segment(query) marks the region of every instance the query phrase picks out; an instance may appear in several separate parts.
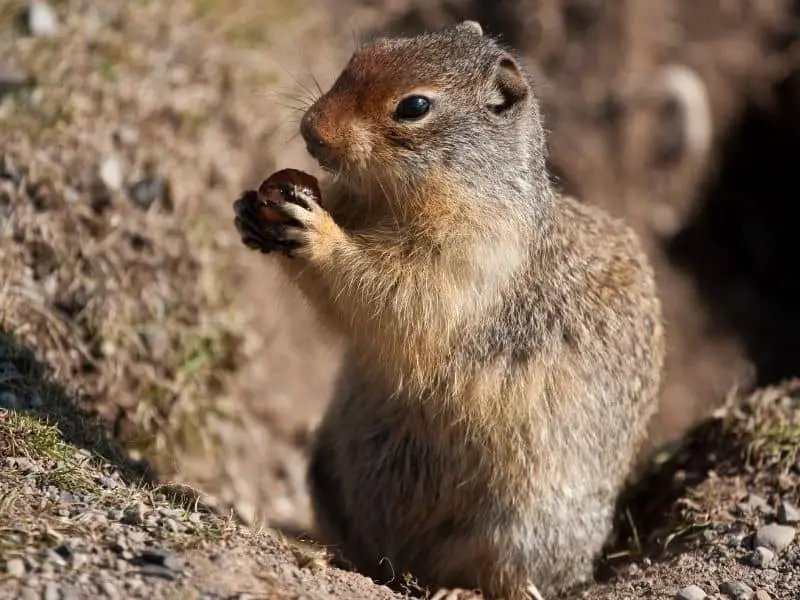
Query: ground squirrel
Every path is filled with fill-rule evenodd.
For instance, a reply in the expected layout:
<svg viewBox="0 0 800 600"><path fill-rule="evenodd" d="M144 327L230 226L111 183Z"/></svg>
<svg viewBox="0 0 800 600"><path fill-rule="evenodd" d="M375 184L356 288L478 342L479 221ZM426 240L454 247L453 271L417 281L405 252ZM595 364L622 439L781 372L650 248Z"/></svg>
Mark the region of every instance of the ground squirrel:
<svg viewBox="0 0 800 600"><path fill-rule="evenodd" d="M524 599L531 583L546 596L590 579L593 563L610 531L615 500L656 407L664 352L664 334L652 271L633 231L598 209L558 195L551 185L545 165L545 139L538 104L519 60L484 33L476 22L463 23L411 38L379 39L358 49L333 85L304 113L300 128L310 153L331 176L318 198L310 188L276 208L287 220L276 222L247 209L247 193L236 202L236 225L247 245L273 254L324 320L344 336L347 350L337 389L318 431L309 468L309 482L320 533L361 571L385 582L409 572L422 585L446 588L480 588L488 598Z"/></svg>

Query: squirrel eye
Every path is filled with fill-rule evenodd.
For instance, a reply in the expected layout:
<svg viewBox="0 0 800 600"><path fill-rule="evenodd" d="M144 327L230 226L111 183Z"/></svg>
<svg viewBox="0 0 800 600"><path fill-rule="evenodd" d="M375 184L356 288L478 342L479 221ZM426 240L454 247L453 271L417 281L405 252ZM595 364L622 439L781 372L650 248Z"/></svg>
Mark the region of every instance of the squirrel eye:
<svg viewBox="0 0 800 600"><path fill-rule="evenodd" d="M396 107L394 115L394 119L400 121L410 121L419 119L429 112L431 105L430 100L425 96L410 96L402 100Z"/></svg>

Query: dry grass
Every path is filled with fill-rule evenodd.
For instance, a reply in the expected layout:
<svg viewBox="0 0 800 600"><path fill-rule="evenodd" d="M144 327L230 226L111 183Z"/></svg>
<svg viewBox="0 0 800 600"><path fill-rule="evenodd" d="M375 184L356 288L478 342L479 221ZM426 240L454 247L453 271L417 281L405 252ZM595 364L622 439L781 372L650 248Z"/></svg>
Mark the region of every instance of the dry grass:
<svg viewBox="0 0 800 600"><path fill-rule="evenodd" d="M118 133L131 125L125 114L154 108L140 105L146 98L125 98L127 86L152 67L142 49L149 41L125 8L109 5L96 30L72 17L80 12L67 2L57 5L64 28L74 33L58 39L34 38L14 34L10 47L19 64L36 74L37 86L1 100L0 119L4 132L0 153L0 326L53 365L59 378L73 380L84 408L96 408L133 455L150 461L159 473L169 476L177 469L177 457L183 452L205 452L214 446L211 421L230 417L217 400L224 388L226 376L236 368L239 337L225 310L226 298L216 290L206 258L218 242L214 236L197 235L203 225L195 207L175 196L170 174L154 166L162 163L155 148L123 141ZM125 186L150 175L164 183L165 193L145 212L130 202ZM204 116L201 98L172 109L180 135L191 140ZM122 190L109 187L100 178L100 166L111 156L118 161L125 178ZM20 7L18 2L0 2L0 14L12 14ZM118 30L136 27L140 38L135 44ZM146 135L146 121L140 121L139 136ZM92 52L80 48L86 38Z"/></svg>
<svg viewBox="0 0 800 600"><path fill-rule="evenodd" d="M800 443L800 381L791 381L784 384L747 394L732 392L713 416L699 423L675 444L658 452L644 465L639 480L621 501L620 524L621 539L606 557L610 563L656 556L704 539L707 531L742 521L755 526L758 514L746 514L738 507L750 493L756 493L774 505L778 499L800 503L800 463L797 456Z"/></svg>

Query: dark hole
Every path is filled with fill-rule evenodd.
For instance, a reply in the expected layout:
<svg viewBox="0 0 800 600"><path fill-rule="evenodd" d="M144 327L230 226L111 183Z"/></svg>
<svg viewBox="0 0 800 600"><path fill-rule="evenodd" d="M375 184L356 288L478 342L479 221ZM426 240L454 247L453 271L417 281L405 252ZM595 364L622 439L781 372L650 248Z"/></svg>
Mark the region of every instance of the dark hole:
<svg viewBox="0 0 800 600"><path fill-rule="evenodd" d="M789 78L775 88L774 102L769 107L749 105L723 145L721 167L703 191L695 218L668 244L667 251L674 263L692 275L700 292L714 314L740 338L757 371L758 384L765 385L800 374L800 312L798 302L800 291L800 247L798 243L796 217L797 175L800 170L800 131L796 114L797 91Z"/></svg>

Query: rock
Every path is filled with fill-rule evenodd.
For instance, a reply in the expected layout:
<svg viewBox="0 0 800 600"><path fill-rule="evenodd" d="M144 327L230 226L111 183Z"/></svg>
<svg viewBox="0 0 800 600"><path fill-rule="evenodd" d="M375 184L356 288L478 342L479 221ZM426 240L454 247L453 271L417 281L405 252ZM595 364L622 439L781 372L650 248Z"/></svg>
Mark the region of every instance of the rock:
<svg viewBox="0 0 800 600"><path fill-rule="evenodd" d="M753 594L753 590L749 586L744 583L739 581L731 580L720 585L720 592L724 595L735 600L747 600L751 598Z"/></svg>
<svg viewBox="0 0 800 600"><path fill-rule="evenodd" d="M774 512L772 508L768 503L766 499L756 494L750 494L744 502L738 504L738 509L743 515L747 515L755 513L764 515L768 515Z"/></svg>
<svg viewBox="0 0 800 600"><path fill-rule="evenodd" d="M26 571L26 566L24 560L20 558L12 558L7 561L6 566L6 571L9 576L16 578L21 578L25 575Z"/></svg>
<svg viewBox="0 0 800 600"><path fill-rule="evenodd" d="M108 489L113 490L118 487L118 482L110 477L102 476L98 478L98 483L104 487Z"/></svg>
<svg viewBox="0 0 800 600"><path fill-rule="evenodd" d="M0 364L0 376L8 377L12 377L18 374L17 368L14 363L10 362L4 362Z"/></svg>
<svg viewBox="0 0 800 600"><path fill-rule="evenodd" d="M676 600L702 600L708 597L707 595L702 589L695 585L690 585L679 590L675 596Z"/></svg>
<svg viewBox="0 0 800 600"><path fill-rule="evenodd" d="M179 509L159 508L157 512L162 516L171 519L181 521L183 515L183 511Z"/></svg>
<svg viewBox="0 0 800 600"><path fill-rule="evenodd" d="M776 553L780 552L792 543L796 533L793 527L776 524L764 525L756 532L753 545L757 548L760 547L766 548Z"/></svg>
<svg viewBox="0 0 800 600"><path fill-rule="evenodd" d="M800 522L800 510L788 502L782 502L778 510L777 519L780 524L788 525Z"/></svg>
<svg viewBox="0 0 800 600"><path fill-rule="evenodd" d="M71 504L78 503L79 499L73 494L69 492L63 491L59 494L59 500L64 503Z"/></svg>
<svg viewBox="0 0 800 600"><path fill-rule="evenodd" d="M96 510L92 510L86 512L80 516L80 522L90 530L98 529L107 525L109 520L103 512Z"/></svg>
<svg viewBox="0 0 800 600"><path fill-rule="evenodd" d="M185 531L186 527L181 523L173 519L167 518L163 520L163 525L164 529L173 533L180 533Z"/></svg>
<svg viewBox="0 0 800 600"><path fill-rule="evenodd" d="M46 585L44 591L43 596L43 600L62 600L62 596L60 588L56 584L51 582Z"/></svg>
<svg viewBox="0 0 800 600"><path fill-rule="evenodd" d="M149 515L144 519L143 523L144 527L149 528L154 528L158 526L158 520L155 516L151 515Z"/></svg>
<svg viewBox="0 0 800 600"><path fill-rule="evenodd" d="M41 596L35 589L27 588L20 591L19 600L41 600Z"/></svg>
<svg viewBox="0 0 800 600"><path fill-rule="evenodd" d="M177 579L178 573L172 570L162 566L151 564L142 566L139 572L141 575L158 577L164 579L171 581Z"/></svg>
<svg viewBox="0 0 800 600"><path fill-rule="evenodd" d="M752 564L757 567L764 568L768 567L773 561L775 556L774 552L764 547L759 546L755 550L750 560Z"/></svg>
<svg viewBox="0 0 800 600"><path fill-rule="evenodd" d="M60 567L64 567L68 564L65 558L60 552L53 550L49 550L44 554L44 558L50 563L56 566Z"/></svg>
<svg viewBox="0 0 800 600"><path fill-rule="evenodd" d="M99 176L103 183L109 190L116 191L122 190L123 182L123 174L122 165L119 159L115 156L110 156L102 162L99 171Z"/></svg>
<svg viewBox="0 0 800 600"><path fill-rule="evenodd" d="M116 587L112 582L108 581L103 581L100 585L101 589L105 595L110 600L116 600L121 597L120 593Z"/></svg>
<svg viewBox="0 0 800 600"><path fill-rule="evenodd" d="M16 395L12 392L8 391L3 391L5 392L0 393L0 406L10 409L14 410L19 408L19 402Z"/></svg>
<svg viewBox="0 0 800 600"><path fill-rule="evenodd" d="M79 569L85 565L90 564L90 559L88 555L84 553L74 553L71 558L71 566L75 569Z"/></svg>
<svg viewBox="0 0 800 600"><path fill-rule="evenodd" d="M24 87L30 84L30 79L26 74L7 63L0 61L0 96L13 90Z"/></svg>
<svg viewBox="0 0 800 600"><path fill-rule="evenodd" d="M754 600L772 600L771 597L767 591L761 589L756 591L754 596Z"/></svg>
<svg viewBox="0 0 800 600"><path fill-rule="evenodd" d="M33 35L43 37L57 34L59 27L58 20L54 11L44 0L34 0L29 4L28 15L28 28Z"/></svg>
<svg viewBox="0 0 800 600"><path fill-rule="evenodd" d="M124 519L125 515L124 511L117 509L109 509L106 514L108 518L113 521L120 521Z"/></svg>
<svg viewBox="0 0 800 600"><path fill-rule="evenodd" d="M138 141L138 134L137 130L129 126L121 125L115 129L112 135L114 142L120 146L135 146Z"/></svg>
<svg viewBox="0 0 800 600"><path fill-rule="evenodd" d="M140 502L124 511L124 522L135 525L142 525L144 522L147 515L150 511L147 506Z"/></svg>
<svg viewBox="0 0 800 600"><path fill-rule="evenodd" d="M167 192L167 187L162 179L152 177L146 177L129 186L128 193L133 204L138 208L146 211L157 201L165 199Z"/></svg>
<svg viewBox="0 0 800 600"><path fill-rule="evenodd" d="M202 515L198 512L194 512L189 515L188 520L190 523L197 524L201 523Z"/></svg>
<svg viewBox="0 0 800 600"><path fill-rule="evenodd" d="M157 565L175 571L179 571L180 567L172 552L165 549L155 549L146 551L139 555L135 561L139 564L144 564Z"/></svg>

